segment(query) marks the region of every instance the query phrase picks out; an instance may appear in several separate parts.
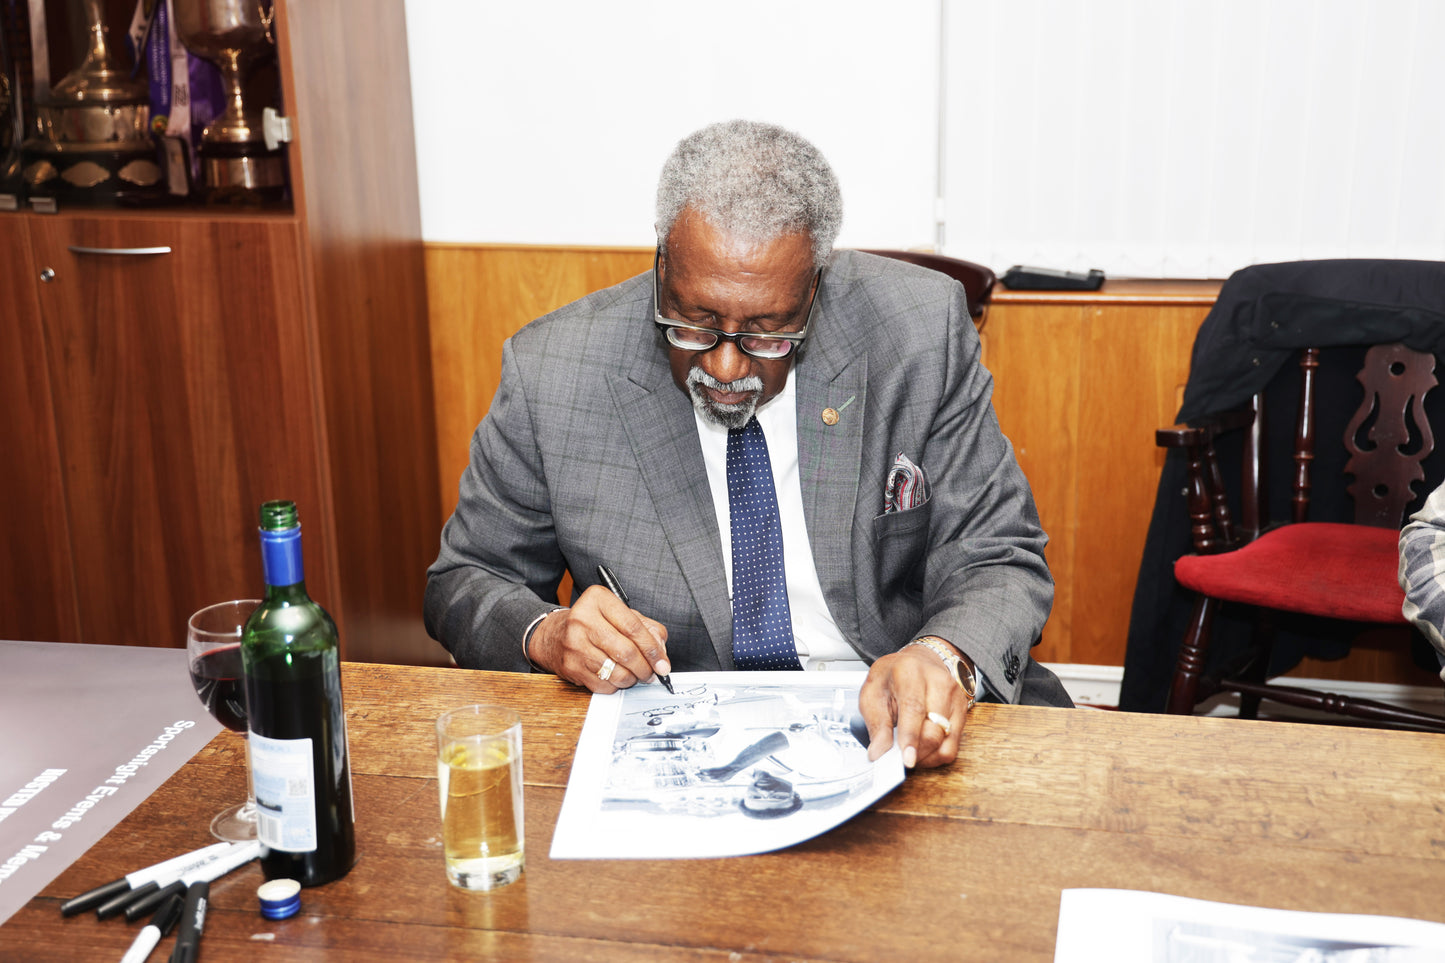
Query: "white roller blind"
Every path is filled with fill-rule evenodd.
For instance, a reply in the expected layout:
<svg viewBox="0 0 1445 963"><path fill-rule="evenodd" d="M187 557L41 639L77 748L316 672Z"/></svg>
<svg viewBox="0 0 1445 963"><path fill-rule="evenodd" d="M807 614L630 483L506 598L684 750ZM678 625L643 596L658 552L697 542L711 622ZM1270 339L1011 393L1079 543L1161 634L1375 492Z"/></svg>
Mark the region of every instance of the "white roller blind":
<svg viewBox="0 0 1445 963"><path fill-rule="evenodd" d="M937 147L938 0L735 0L681 3L664 0L487 0L407 0L407 20L424 238L428 240L551 244L650 245L657 175L678 139L709 123L740 117L782 124L812 140L827 156L844 186L843 246L910 246L932 241Z"/></svg>
<svg viewBox="0 0 1445 963"><path fill-rule="evenodd" d="M1115 276L1221 277L1248 263L1319 257L1445 258L1445 56L1445 3L1431 0L971 0L949 3L945 45L951 54L947 83L945 195L946 250L1002 268L1018 263L1080 269L1099 266Z"/></svg>
<svg viewBox="0 0 1445 963"><path fill-rule="evenodd" d="M708 122L741 115L786 124L816 142L838 170L845 198L844 246L931 246L1002 269L1016 263L1079 269L1099 266L1114 276L1221 277L1250 262L1336 256L1445 257L1445 0L769 0L478 3L474 0L406 0L424 236L429 240L619 245L649 245L655 177L676 139Z"/></svg>

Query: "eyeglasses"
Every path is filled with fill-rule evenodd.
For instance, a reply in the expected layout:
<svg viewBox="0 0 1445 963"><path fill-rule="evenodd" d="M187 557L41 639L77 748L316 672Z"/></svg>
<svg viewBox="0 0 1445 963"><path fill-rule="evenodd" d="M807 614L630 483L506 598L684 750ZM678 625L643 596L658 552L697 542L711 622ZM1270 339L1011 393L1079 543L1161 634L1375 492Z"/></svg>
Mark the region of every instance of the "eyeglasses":
<svg viewBox="0 0 1445 963"><path fill-rule="evenodd" d="M730 333L667 318L661 315L658 285L658 267L661 255L657 252L654 259L654 322L663 332L671 345L683 350L700 352L712 349L721 341L730 341L747 355L766 360L782 359L801 346L806 338L816 309L816 299L823 272L821 268L816 272L805 323L802 329L795 333L760 334L749 332Z"/></svg>

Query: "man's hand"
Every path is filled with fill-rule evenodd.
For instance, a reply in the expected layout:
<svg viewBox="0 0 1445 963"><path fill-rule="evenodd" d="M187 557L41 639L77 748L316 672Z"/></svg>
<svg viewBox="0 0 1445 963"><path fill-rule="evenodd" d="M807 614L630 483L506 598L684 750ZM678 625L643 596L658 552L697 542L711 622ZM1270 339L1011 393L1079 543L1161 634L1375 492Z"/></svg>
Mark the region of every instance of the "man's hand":
<svg viewBox="0 0 1445 963"><path fill-rule="evenodd" d="M653 677L655 673L669 674L671 670L665 647L667 632L664 626L630 608L604 587L595 585L585 590L573 607L554 612L537 625L526 647L532 662L566 680L595 692L610 693ZM615 664L605 680L599 676L608 660Z"/></svg>
<svg viewBox="0 0 1445 963"><path fill-rule="evenodd" d="M905 767L934 767L948 764L955 760L970 701L953 674L936 653L923 645L908 647L879 659L873 664L860 691L859 706L870 735L869 760L875 760L892 746L895 725ZM948 732L929 715L936 714L949 720Z"/></svg>

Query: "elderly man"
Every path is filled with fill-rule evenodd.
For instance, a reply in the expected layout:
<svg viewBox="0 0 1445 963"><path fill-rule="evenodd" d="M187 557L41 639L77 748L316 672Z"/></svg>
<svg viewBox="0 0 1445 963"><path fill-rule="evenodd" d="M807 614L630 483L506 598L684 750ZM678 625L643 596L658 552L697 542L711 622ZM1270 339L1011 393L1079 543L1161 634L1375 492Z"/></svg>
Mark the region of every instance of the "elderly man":
<svg viewBox="0 0 1445 963"><path fill-rule="evenodd" d="M1069 706L1059 680L1028 656L1048 615L1053 590L1032 495L990 406L991 384L960 285L941 274L833 247L842 219L836 176L813 144L775 126L739 121L707 127L683 140L663 167L657 201L658 252L654 271L583 299L525 326L504 346L500 389L472 441L471 459L426 588L427 626L464 667L549 671L591 691L608 692L675 670L867 667L860 702L875 759L897 739L907 766L951 763L974 697ZM576 582L571 608L549 604L566 569ZM626 602L595 582L599 565L609 567L626 588Z"/></svg>

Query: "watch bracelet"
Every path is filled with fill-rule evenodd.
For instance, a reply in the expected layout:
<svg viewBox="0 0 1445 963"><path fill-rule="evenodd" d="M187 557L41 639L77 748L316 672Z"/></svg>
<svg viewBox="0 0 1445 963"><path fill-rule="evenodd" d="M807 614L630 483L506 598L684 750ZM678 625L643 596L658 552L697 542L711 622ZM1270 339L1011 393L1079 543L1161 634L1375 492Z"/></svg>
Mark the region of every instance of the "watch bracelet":
<svg viewBox="0 0 1445 963"><path fill-rule="evenodd" d="M970 708L977 700L980 681L976 667L971 659L961 653L954 655L941 644L943 640L930 636L925 636L913 640L905 644L904 648L916 645L924 646L935 654L954 672L955 680L968 696ZM965 667L973 682L972 692L962 681L953 667L955 662Z"/></svg>

